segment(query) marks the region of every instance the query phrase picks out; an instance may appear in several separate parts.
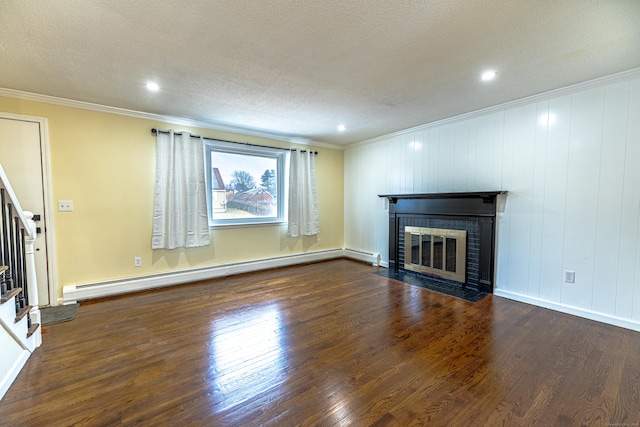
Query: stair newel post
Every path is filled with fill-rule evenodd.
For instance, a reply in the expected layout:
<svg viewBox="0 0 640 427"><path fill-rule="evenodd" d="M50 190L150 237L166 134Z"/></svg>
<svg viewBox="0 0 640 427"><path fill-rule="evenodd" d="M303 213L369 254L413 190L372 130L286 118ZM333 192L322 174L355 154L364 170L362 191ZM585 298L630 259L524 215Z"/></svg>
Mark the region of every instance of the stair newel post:
<svg viewBox="0 0 640 427"><path fill-rule="evenodd" d="M32 232L33 233L25 235L25 256L28 296L29 294L29 303L32 307L30 314L32 323L41 323L39 307L39 300L36 273L35 259L34 244L37 236L36 229L36 224L33 220L34 214L29 211L23 211L24 215L27 219L27 223Z"/></svg>

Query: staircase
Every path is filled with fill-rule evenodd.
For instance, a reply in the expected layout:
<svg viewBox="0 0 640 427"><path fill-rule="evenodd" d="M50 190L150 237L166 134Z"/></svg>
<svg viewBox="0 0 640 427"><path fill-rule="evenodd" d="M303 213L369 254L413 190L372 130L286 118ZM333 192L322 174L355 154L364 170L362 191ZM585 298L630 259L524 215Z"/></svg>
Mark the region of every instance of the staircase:
<svg viewBox="0 0 640 427"><path fill-rule="evenodd" d="M32 220L33 214L29 212L23 212L1 164L0 167L0 398L1 400L30 356L41 343L41 329L38 322L40 318L33 247L36 227Z"/></svg>

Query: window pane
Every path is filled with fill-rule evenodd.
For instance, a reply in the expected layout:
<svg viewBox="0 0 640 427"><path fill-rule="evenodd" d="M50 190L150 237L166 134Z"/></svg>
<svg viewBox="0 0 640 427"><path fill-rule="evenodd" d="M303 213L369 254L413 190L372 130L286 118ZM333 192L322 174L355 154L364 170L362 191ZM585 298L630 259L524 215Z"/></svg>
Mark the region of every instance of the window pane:
<svg viewBox="0 0 640 427"><path fill-rule="evenodd" d="M220 141L211 140L205 142L205 159L207 175L207 194L210 225L230 225L281 222L285 219L284 183L286 151L269 147L251 146Z"/></svg>
<svg viewBox="0 0 640 427"><path fill-rule="evenodd" d="M251 155L217 152L211 151L212 180L212 215L213 219L234 219L264 217L277 217L277 159Z"/></svg>

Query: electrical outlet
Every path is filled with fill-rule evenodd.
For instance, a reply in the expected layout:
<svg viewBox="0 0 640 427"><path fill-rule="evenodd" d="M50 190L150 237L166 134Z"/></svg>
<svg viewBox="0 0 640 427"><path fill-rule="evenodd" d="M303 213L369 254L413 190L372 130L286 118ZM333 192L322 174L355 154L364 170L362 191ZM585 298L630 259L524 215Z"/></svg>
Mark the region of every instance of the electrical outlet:
<svg viewBox="0 0 640 427"><path fill-rule="evenodd" d="M564 273L564 282L569 283L575 283L575 272L573 271L565 270Z"/></svg>
<svg viewBox="0 0 640 427"><path fill-rule="evenodd" d="M59 200L58 203L58 211L61 212L72 212L73 210L73 201L67 200Z"/></svg>
<svg viewBox="0 0 640 427"><path fill-rule="evenodd" d="M134 260L134 267L138 267L142 266L142 261L141 257L135 257Z"/></svg>
<svg viewBox="0 0 640 427"><path fill-rule="evenodd" d="M317 245L320 246L321 244L321 240L319 237L317 240Z"/></svg>

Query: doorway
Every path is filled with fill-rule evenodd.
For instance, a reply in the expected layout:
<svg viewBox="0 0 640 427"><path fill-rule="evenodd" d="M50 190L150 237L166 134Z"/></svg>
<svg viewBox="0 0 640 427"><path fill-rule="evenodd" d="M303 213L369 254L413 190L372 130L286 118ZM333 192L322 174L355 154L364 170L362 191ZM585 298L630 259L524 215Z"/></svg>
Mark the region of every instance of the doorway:
<svg viewBox="0 0 640 427"><path fill-rule="evenodd" d="M36 223L39 230L34 245L34 249L39 302L39 306L58 305L54 271L55 267L53 239L51 189L49 159L48 126L46 118L26 116L0 112L0 163L5 171L23 210L32 212L40 218Z"/></svg>

